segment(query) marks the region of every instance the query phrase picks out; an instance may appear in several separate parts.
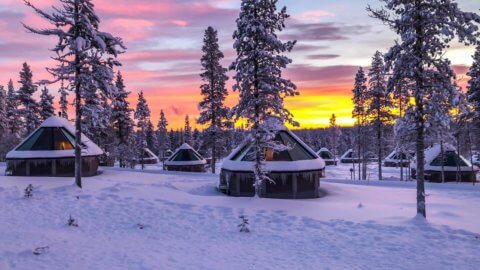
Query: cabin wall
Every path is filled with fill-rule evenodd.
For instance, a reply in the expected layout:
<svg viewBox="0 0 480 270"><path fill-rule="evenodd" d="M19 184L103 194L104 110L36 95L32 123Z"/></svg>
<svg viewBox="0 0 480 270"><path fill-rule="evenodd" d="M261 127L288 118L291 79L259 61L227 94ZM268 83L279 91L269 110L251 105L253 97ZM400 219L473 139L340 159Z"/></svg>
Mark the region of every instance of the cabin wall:
<svg viewBox="0 0 480 270"><path fill-rule="evenodd" d="M319 189L320 179L323 175L323 170L319 170L317 171L295 172L288 172L270 173L269 176L275 182L264 182L259 195L266 198L293 199L319 198ZM234 172L223 169L220 176L220 190L228 195L238 197L252 197L255 195L254 182L254 174L250 172Z"/></svg>
<svg viewBox="0 0 480 270"><path fill-rule="evenodd" d="M75 165L74 158L60 158L56 159L11 159L7 160L7 165L6 174L12 176L43 176L66 177L73 177L74 175ZM82 157L82 176L86 177L98 175L99 162L98 157Z"/></svg>
<svg viewBox="0 0 480 270"><path fill-rule="evenodd" d="M165 170L170 171L175 171L194 172L205 172L205 166L204 164L200 164L198 165L165 165Z"/></svg>

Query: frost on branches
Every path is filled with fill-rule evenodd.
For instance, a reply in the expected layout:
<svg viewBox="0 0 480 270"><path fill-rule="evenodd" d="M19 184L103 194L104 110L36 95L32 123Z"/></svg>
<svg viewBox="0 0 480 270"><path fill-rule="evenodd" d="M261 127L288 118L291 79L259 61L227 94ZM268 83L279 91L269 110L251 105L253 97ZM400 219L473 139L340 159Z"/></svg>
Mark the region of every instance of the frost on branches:
<svg viewBox="0 0 480 270"><path fill-rule="evenodd" d="M52 13L45 12L32 5L29 1L25 0L25 4L30 7L41 17L49 22L52 27L39 29L24 25L26 29L35 34L54 36L59 40L52 50L56 55L52 58L57 61L57 65L46 70L56 78L45 83L63 81L68 84L67 88L75 92L75 130L75 183L81 188L81 144L83 99L95 91L100 91L109 97L117 91L112 83L114 75L113 68L121 64L115 59L125 48L121 39L99 29L100 19L95 13L94 6L91 0L59 0L61 4L53 9Z"/></svg>
<svg viewBox="0 0 480 270"><path fill-rule="evenodd" d="M367 7L370 16L379 20L390 27L400 38L385 56L386 66L392 70L392 75L389 81L389 87L392 88L401 82L406 83L415 102L407 116L413 117L413 121L409 119L404 121L408 123L414 123L417 166L416 170L417 186L417 213L426 217L424 176L424 155L426 132L435 130L439 124L443 128L449 125L450 120L447 113L458 101L458 88L455 83L455 75L451 67L450 61L444 57L445 49L454 38L458 37L459 42L469 45L478 43L480 16L472 12L463 12L453 0L382 0L384 7L377 10Z"/></svg>
<svg viewBox="0 0 480 270"><path fill-rule="evenodd" d="M192 129L190 125L189 115L186 115L185 120L184 130L183 137L183 142L188 144L193 147L193 138Z"/></svg>
<svg viewBox="0 0 480 270"><path fill-rule="evenodd" d="M66 119L68 119L68 105L69 107L67 96L68 98L68 90L65 88L64 83L65 82L61 81L61 85L58 91L60 95L59 100L59 102L60 116Z"/></svg>
<svg viewBox="0 0 480 270"><path fill-rule="evenodd" d="M469 70L467 74L470 78L468 82L467 89L468 89L467 94L467 98L469 102L473 105L473 118L476 125L477 135L480 130L480 45L478 45L476 49L475 53L473 57L473 63ZM477 136L477 145L480 145L480 136Z"/></svg>
<svg viewBox="0 0 480 270"><path fill-rule="evenodd" d="M6 105L6 115L7 125L9 129L9 134L18 139L20 138L21 134L20 135L21 129L21 123L19 123L18 118L19 120L20 114L18 108L18 101L15 89L14 88L13 82L10 78L8 85Z"/></svg>
<svg viewBox="0 0 480 270"><path fill-rule="evenodd" d="M285 27L285 20L289 17L284 6L278 13L275 0L242 0L239 17L236 21L237 27L232 37L235 39L234 46L238 56L229 69L236 70L235 83L232 90L239 92L240 98L239 103L232 109L236 117L246 119L251 129L251 139L254 143L255 167L254 165L255 187L257 197L263 182L269 179L264 168L265 160L264 150L269 147L277 151L283 147L273 142L275 135L272 131L272 127L268 125L268 119L276 118L282 124L286 122L295 125L299 125L293 119L291 114L284 106L284 97L299 95L294 84L289 80L282 78L282 72L292 60L282 54L291 51L295 45L295 41L282 42L277 36L277 32L281 32Z"/></svg>
<svg viewBox="0 0 480 270"><path fill-rule="evenodd" d="M203 73L200 75L204 83L200 86L203 99L199 104L200 111L200 118L196 121L200 124L207 124L208 126L204 134L204 138L211 150L211 155L212 159L211 163L212 173L215 173L215 169L216 159L218 155L217 150L218 141L223 137L223 130L228 119L229 110L224 103L228 92L225 86L228 76L226 75L227 69L222 66L219 61L224 58L224 54L220 51L218 43L217 31L211 27L208 27L204 36L204 44L202 51L204 54L201 59Z"/></svg>
<svg viewBox="0 0 480 270"><path fill-rule="evenodd" d="M357 130L356 143L357 149L353 151L357 151L357 156L360 160L360 154L362 167L359 161L358 172L359 179L366 180L367 176L366 144L367 122L367 98L366 94L368 89L366 84L367 80L365 73L362 67L360 67L356 74L354 83L353 96L353 100L354 108L352 112L352 117L356 119L356 126Z"/></svg>

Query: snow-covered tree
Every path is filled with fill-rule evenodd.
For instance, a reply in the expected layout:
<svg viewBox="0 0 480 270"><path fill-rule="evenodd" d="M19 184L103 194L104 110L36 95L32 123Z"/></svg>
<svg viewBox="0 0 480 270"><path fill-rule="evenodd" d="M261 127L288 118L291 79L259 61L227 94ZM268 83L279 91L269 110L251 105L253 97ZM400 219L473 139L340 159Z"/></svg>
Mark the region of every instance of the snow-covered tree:
<svg viewBox="0 0 480 270"><path fill-rule="evenodd" d="M40 124L38 104L33 97L34 94L37 90L37 86L33 82L33 75L29 65L27 63L23 63L22 69L20 73L20 78L19 82L21 86L17 91L17 97L19 104L19 111L21 119L18 120L23 121L23 125L25 129L25 133L28 134L32 133Z"/></svg>
<svg viewBox="0 0 480 270"><path fill-rule="evenodd" d="M362 166L358 166L359 173L358 171L359 178L366 180L367 175L366 156L366 144L367 122L367 110L368 106L367 101L367 96L366 96L368 89L366 84L367 80L365 73L362 67L360 67L355 77L353 93L353 99L354 108L352 113L352 117L356 119L357 134L357 138L356 142L358 151L357 153L357 157L361 158L361 162ZM362 167L361 173L360 171L360 167Z"/></svg>
<svg viewBox="0 0 480 270"><path fill-rule="evenodd" d="M371 67L369 71L369 86L366 93L366 102L368 106L366 110L366 116L371 124L372 124L376 134L376 146L378 158L378 175L380 180L382 180L382 159L384 155L384 151L383 151L385 142L384 133L386 126L392 122L394 118L393 111L393 104L390 93L387 90L387 81L383 56L378 50L373 57Z"/></svg>
<svg viewBox="0 0 480 270"><path fill-rule="evenodd" d="M473 120L476 125L477 132L480 132L480 45L478 45L476 49L475 53L473 57L473 63L469 70L467 74L470 78L468 82L467 89L468 101L472 104L474 113ZM477 144L480 149L480 139L477 135Z"/></svg>
<svg viewBox="0 0 480 270"><path fill-rule="evenodd" d="M142 160L141 165L143 171L144 167L143 160L144 153L144 149L147 148L147 132L148 126L150 122L150 110L147 103L146 99L144 97L143 91L141 91L138 96L138 101L134 116L137 122L136 124L137 128L137 160Z"/></svg>
<svg viewBox="0 0 480 270"><path fill-rule="evenodd" d="M254 144L255 163L254 168L256 196L260 195L260 189L264 181L272 181L265 170L265 149L270 148L276 151L282 150L285 146L275 143L270 119L276 118L281 124L286 122L295 125L299 124L293 120L293 116L284 106L284 97L298 95L295 84L289 80L282 78L282 71L291 63L290 59L283 54L292 50L296 42L282 42L276 35L285 28L285 20L289 17L284 6L279 13L276 6L277 0L242 0L239 17L236 21L237 27L233 35L237 58L229 68L236 71L233 90L238 91L240 96L239 103L232 109L236 118L245 118L251 130L251 139Z"/></svg>
<svg viewBox="0 0 480 270"><path fill-rule="evenodd" d="M157 140L157 136L156 136L154 127L153 123L149 119L147 127L146 135L147 147L148 148L155 153L156 152L157 152L158 145Z"/></svg>
<svg viewBox="0 0 480 270"><path fill-rule="evenodd" d="M459 41L467 45L472 44L477 44L479 35L477 22L480 23L480 16L472 12L463 12L455 1L449 0L381 0L385 4L383 8L376 10L370 7L367 8L371 16L379 20L390 27L400 38L385 56L386 66L392 69L392 75L389 82L390 86L394 86L401 82L408 82L414 101L412 108L412 113L416 136L416 149L417 207L417 213L426 217L424 173L425 159L424 151L426 131L439 127L429 123L439 123L444 126L448 124L445 120L450 115L444 113L458 102L458 89L455 83L455 75L450 65L450 61L444 57L444 53L450 42L457 36Z"/></svg>
<svg viewBox="0 0 480 270"><path fill-rule="evenodd" d="M61 85L58 91L60 96L59 99L59 105L60 113L61 117L68 119L68 105L69 107L68 100L68 91L65 86L63 80L61 81Z"/></svg>
<svg viewBox="0 0 480 270"><path fill-rule="evenodd" d="M186 143L187 143L192 146L193 144L192 128L191 128L190 124L189 115L186 115L185 120L183 136L183 142Z"/></svg>
<svg viewBox="0 0 480 270"><path fill-rule="evenodd" d="M170 137L168 133L168 122L162 109L160 112L160 117L157 126L157 135L158 137L157 142L158 140L159 155L162 159L162 161L165 157L165 152L170 149L171 145Z"/></svg>
<svg viewBox="0 0 480 270"><path fill-rule="evenodd" d="M329 120L328 134L329 150L331 150L335 160L339 153L338 151L340 138L342 135L341 129L339 127L336 120L336 115L332 114L331 118Z"/></svg>
<svg viewBox="0 0 480 270"><path fill-rule="evenodd" d="M7 124L9 129L9 133L15 137L20 138L21 127L21 123L19 122L20 114L19 110L18 109L18 102L15 89L14 88L13 82L10 78L8 85L7 97L6 106L6 110Z"/></svg>
<svg viewBox="0 0 480 270"><path fill-rule="evenodd" d="M4 138L5 135L8 134L8 130L7 111L7 94L4 88L4 86L0 85L0 139ZM0 155L0 161L2 157Z"/></svg>
<svg viewBox="0 0 480 270"><path fill-rule="evenodd" d="M61 4L53 9L52 14L37 8L28 1L24 0L25 4L33 9L38 15L46 20L52 25L51 29L46 28L38 29L24 25L30 32L37 34L58 37L58 42L52 50L57 54L53 57L57 62L57 66L46 69L55 77L55 82L63 80L68 83L68 88L75 92L75 181L78 187L81 187L81 159L82 111L82 98L91 91L99 90L109 95L116 90L112 83L114 75L113 68L121 64L115 59L125 48L120 38L99 30L100 20L95 12L95 8L91 0L60 0Z"/></svg>
<svg viewBox="0 0 480 270"><path fill-rule="evenodd" d="M126 167L127 163L131 163L134 157L134 153L132 149L135 145L132 140L133 136L134 123L131 114L133 110L131 109L128 100L129 93L126 89L123 78L120 72L118 72L115 84L117 89L117 92L112 102L113 107L112 116L112 120L116 136L116 148L115 155L119 162L121 167Z"/></svg>
<svg viewBox="0 0 480 270"><path fill-rule="evenodd" d="M48 87L44 87L41 92L40 101L38 105L39 105L39 114L42 121L44 121L55 114L53 105L53 101L54 97L50 94L48 89L46 88Z"/></svg>
<svg viewBox="0 0 480 270"><path fill-rule="evenodd" d="M227 69L222 66L219 62L224 58L224 54L219 50L217 31L211 27L208 27L205 32L203 41L204 43L202 50L204 54L201 59L203 73L200 75L204 83L200 86L203 99L199 104L200 111L200 118L196 121L200 124L207 124L208 126L205 132L205 139L210 149L212 158L211 163L212 173L215 173L215 166L218 155L217 150L217 145L222 137L225 122L228 118L229 109L224 104L228 92L225 86L228 76L226 75Z"/></svg>

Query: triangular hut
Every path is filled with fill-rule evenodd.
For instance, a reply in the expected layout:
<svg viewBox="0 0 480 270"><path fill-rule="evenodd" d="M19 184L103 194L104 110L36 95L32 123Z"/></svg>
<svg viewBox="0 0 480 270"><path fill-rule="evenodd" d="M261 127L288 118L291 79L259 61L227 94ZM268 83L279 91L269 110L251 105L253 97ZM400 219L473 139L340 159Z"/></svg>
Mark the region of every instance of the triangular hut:
<svg viewBox="0 0 480 270"><path fill-rule="evenodd" d="M408 167L413 156L413 153L409 153L399 152L395 150L394 150L385 158L384 162L384 166L387 167Z"/></svg>
<svg viewBox="0 0 480 270"><path fill-rule="evenodd" d="M348 149L340 158L340 162L343 163L357 163L359 162L359 158L354 155L356 154L352 149Z"/></svg>
<svg viewBox="0 0 480 270"><path fill-rule="evenodd" d="M299 138L289 130L283 127L276 127L276 133L275 140L284 145L288 146L287 150L275 152L271 149L266 149L266 156L265 169L269 172L268 175L274 182L265 181L260 190L260 197L297 199L304 198L315 198L319 197L319 179L324 175L325 163L318 155ZM252 141L248 140L232 151L232 152L223 162L220 178L219 189L226 194L233 196L254 196L254 176L253 171L254 163L252 154L254 150Z"/></svg>
<svg viewBox="0 0 480 270"><path fill-rule="evenodd" d="M442 152L442 148L440 144L435 144L435 145L425 150L425 180L428 180L432 182L442 182L442 170L444 174L444 181L449 182L457 181L464 182L472 182L476 181L476 173L478 172L478 168L474 166L467 160L459 154L453 146L449 144L443 144L443 154ZM416 161L412 160L412 177L416 179Z"/></svg>
<svg viewBox="0 0 480 270"><path fill-rule="evenodd" d="M150 149L146 148L144 148L143 155L143 157L138 160L138 163L141 164L155 164L159 163L159 159Z"/></svg>
<svg viewBox="0 0 480 270"><path fill-rule="evenodd" d="M337 161L334 155L326 148L321 148L317 153L318 157L319 156L325 161L326 165L337 165Z"/></svg>
<svg viewBox="0 0 480 270"><path fill-rule="evenodd" d="M55 116L45 119L45 122L16 147L7 154L7 165L6 174L17 176L74 176L74 160L75 130L73 126L67 119ZM92 176L97 174L99 158L104 153L99 147L84 135L82 133L82 176Z"/></svg>
<svg viewBox="0 0 480 270"><path fill-rule="evenodd" d="M188 144L184 143L165 161L164 166L166 170L173 171L201 172L205 172L206 160L196 151Z"/></svg>

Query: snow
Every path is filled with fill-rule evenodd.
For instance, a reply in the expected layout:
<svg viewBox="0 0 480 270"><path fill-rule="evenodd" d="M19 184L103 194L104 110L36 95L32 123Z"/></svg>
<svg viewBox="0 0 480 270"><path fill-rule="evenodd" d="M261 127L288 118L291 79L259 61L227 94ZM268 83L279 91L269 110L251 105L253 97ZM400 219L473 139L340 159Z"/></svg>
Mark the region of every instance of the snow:
<svg viewBox="0 0 480 270"><path fill-rule="evenodd" d="M33 132L24 140L13 150L7 153L7 158L38 158L51 157L55 158L66 157L74 157L75 155L74 150L66 150L44 151L16 151L16 149L25 142L39 129L46 127L62 127L66 129L73 136L75 136L75 127L65 118L56 116L52 116L47 119ZM104 152L97 145L83 134L81 135L82 144L86 146L82 150L82 156L101 156Z"/></svg>
<svg viewBox="0 0 480 270"><path fill-rule="evenodd" d="M144 171L104 167L102 175L84 179L84 190L74 188L72 178L0 177L0 269L353 269L417 269L428 265L430 269L478 269L480 258L476 252L480 243L480 221L478 211L480 187L469 184L427 184L427 222L415 216L415 182L385 181L347 181L349 166L327 166L327 179L321 179L322 198L307 200L287 200L228 197L216 191L218 175L198 173L166 172L161 170L159 165L151 165ZM240 233L237 226L241 223L240 215L245 215L249 220L251 233ZM34 185L33 198L23 199L23 191L30 183ZM47 246L49 251L40 255L33 255L33 249ZM67 227L67 221L71 214L80 227ZM397 175L396 169L387 168L385 174ZM6 166L0 162L0 175Z"/></svg>
<svg viewBox="0 0 480 270"><path fill-rule="evenodd" d="M165 161L165 165L176 166L187 166L198 165L207 164L207 161L196 151L187 143L183 143L180 147L178 147L174 153ZM191 160L175 161L173 160L179 151L193 151L194 153L199 159L195 160Z"/></svg>
<svg viewBox="0 0 480 270"><path fill-rule="evenodd" d="M441 154L441 144L436 144L431 147L425 150L425 170L441 170L441 166L434 166L430 164ZM444 171L458 171L456 170L465 171L472 171L472 165L467 159L460 155L460 158L469 166L462 166L458 167L454 166L444 166ZM444 152L449 151L456 151L455 147L447 143L443 144ZM416 167L416 161L414 158L412 162L412 167ZM475 166L473 166L473 171L478 171L478 168Z"/></svg>

